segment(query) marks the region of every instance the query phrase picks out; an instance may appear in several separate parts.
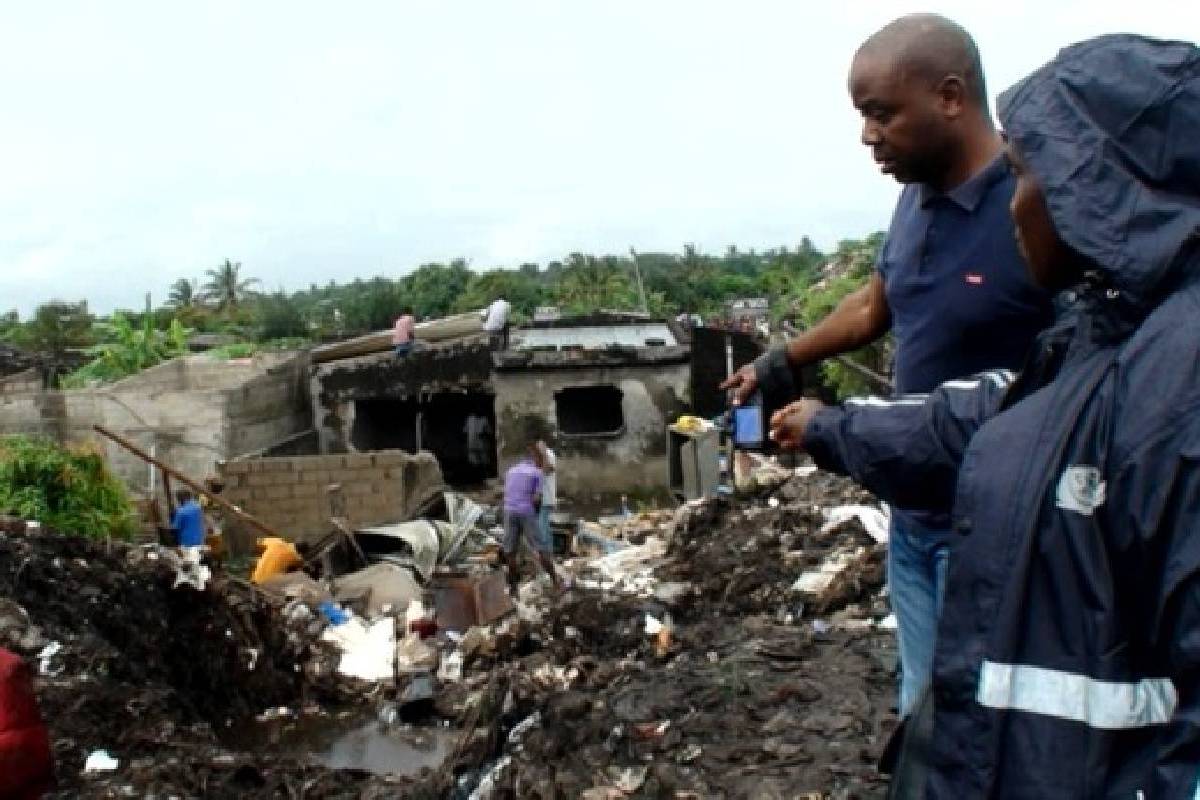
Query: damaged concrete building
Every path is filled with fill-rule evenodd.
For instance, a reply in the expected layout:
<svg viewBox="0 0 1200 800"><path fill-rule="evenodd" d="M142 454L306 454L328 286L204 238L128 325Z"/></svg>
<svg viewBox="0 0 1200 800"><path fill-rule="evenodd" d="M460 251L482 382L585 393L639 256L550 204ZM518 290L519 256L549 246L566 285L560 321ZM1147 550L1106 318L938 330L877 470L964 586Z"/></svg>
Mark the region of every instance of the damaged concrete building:
<svg viewBox="0 0 1200 800"><path fill-rule="evenodd" d="M667 451L666 425L691 406L691 346L675 326L636 315L603 314L535 323L514 332L509 349L493 353L482 336L425 348L400 359L384 352L313 365L311 383L314 423L322 453L359 452L387 449L428 450L437 456L448 484L471 485L496 476L521 456L531 438L545 437L557 451L560 491L571 496L645 493L665 486Z"/></svg>

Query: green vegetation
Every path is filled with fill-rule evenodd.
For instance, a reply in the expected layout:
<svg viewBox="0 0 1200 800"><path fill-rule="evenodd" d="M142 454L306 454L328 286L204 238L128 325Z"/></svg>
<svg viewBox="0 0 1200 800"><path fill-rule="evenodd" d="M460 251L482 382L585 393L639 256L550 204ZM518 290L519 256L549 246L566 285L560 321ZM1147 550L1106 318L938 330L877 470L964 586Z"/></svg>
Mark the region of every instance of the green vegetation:
<svg viewBox="0 0 1200 800"><path fill-rule="evenodd" d="M868 276L883 234L842 242L833 254L822 253L806 237L795 247L743 251L732 245L721 255L708 255L687 244L681 253L631 253L625 256L572 253L561 261L476 271L463 259L423 265L397 278L379 276L340 284L333 282L290 293L253 291L258 279L244 276L241 263L227 260L206 272L206 282L182 277L172 283L166 305L140 312L122 311L94 324L85 304L48 303L27 323L8 317L0 319L0 339L31 351L59 354L83 350L94 359L63 382L70 386L113 380L183 352L181 333L223 334L237 342L210 353L217 358L243 358L259 351L342 338L390 327L403 308L411 306L419 320L478 310L501 294L512 303L516 322L530 317L538 306L552 305L569 314L604 310L641 310L645 297L645 310L660 317L694 312L710 323L723 317L730 299L765 295L770 300L772 319L812 324ZM829 365L826 376L838 391L862 391L862 379L839 365ZM886 350L876 346L854 357L881 372Z"/></svg>
<svg viewBox="0 0 1200 800"><path fill-rule="evenodd" d="M805 293L799 309L801 319L806 327L814 325L831 312L844 297L862 286L873 271L884 234L879 233L860 241L842 241L827 265L828 277L813 286ZM822 365L823 379L835 392L839 398L880 391L878 387L853 370L832 359ZM891 337L886 337L849 355L852 360L879 374L886 374L891 355Z"/></svg>
<svg viewBox="0 0 1200 800"><path fill-rule="evenodd" d="M173 320L166 331L156 330L152 316L145 314L140 328L135 328L126 316L118 312L113 314L110 320L95 323L96 339L100 342L85 350L94 360L63 378L62 385L68 388L80 387L99 382L111 382L136 373L187 352L187 332L177 320Z"/></svg>
<svg viewBox="0 0 1200 800"><path fill-rule="evenodd" d="M44 439L21 437L2 437L0 441L0 511L37 521L54 530L96 538L131 538L137 530L137 516L124 485L106 469L102 456L94 452L64 449Z"/></svg>

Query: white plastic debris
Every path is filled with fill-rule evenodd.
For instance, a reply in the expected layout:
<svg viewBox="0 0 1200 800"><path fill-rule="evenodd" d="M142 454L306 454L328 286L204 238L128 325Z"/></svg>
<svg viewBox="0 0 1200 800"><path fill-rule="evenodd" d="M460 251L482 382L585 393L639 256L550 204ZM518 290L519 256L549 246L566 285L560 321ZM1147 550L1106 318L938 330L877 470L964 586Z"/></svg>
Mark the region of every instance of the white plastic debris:
<svg viewBox="0 0 1200 800"><path fill-rule="evenodd" d="M107 772L116 770L119 765L119 761L111 756L106 750L96 750L89 754L84 767L84 772Z"/></svg>
<svg viewBox="0 0 1200 800"><path fill-rule="evenodd" d="M59 674L64 670L60 665L57 669L53 669L51 664L53 657L59 653L62 649L62 644L56 641L52 641L43 647L37 656L39 673L45 676L55 676Z"/></svg>
<svg viewBox="0 0 1200 800"><path fill-rule="evenodd" d="M896 617L893 613L889 615L877 623L877 627L882 630L888 630L892 631L896 630L898 625Z"/></svg>
<svg viewBox="0 0 1200 800"><path fill-rule="evenodd" d="M525 734L540 722L541 716L539 711L536 711L516 725L510 732L507 739L509 744L518 744Z"/></svg>
<svg viewBox="0 0 1200 800"><path fill-rule="evenodd" d="M381 618L368 626L356 615L342 625L327 627L322 634L322 640L335 644L343 653L337 671L344 675L370 681L387 679L393 677L396 648L393 619L387 617Z"/></svg>
<svg viewBox="0 0 1200 800"><path fill-rule="evenodd" d="M212 573L209 567L201 564L202 551L200 547L184 547L181 555L173 565L176 571L176 575L173 588L177 588L183 585L188 585L199 591L203 591Z"/></svg>
<svg viewBox="0 0 1200 800"><path fill-rule="evenodd" d="M890 525L890 511L886 505L881 508L871 506L850 504L823 509L826 520L819 532L824 534L851 519L857 518L863 526L867 533L878 543L886 543L888 539L888 532Z"/></svg>
<svg viewBox="0 0 1200 800"><path fill-rule="evenodd" d="M645 631L646 635L653 636L657 635L662 630L664 626L661 621L649 614L645 614Z"/></svg>
<svg viewBox="0 0 1200 800"><path fill-rule="evenodd" d="M464 661L462 652L456 650L441 661L438 672L438 677L441 681L454 683L462 679Z"/></svg>

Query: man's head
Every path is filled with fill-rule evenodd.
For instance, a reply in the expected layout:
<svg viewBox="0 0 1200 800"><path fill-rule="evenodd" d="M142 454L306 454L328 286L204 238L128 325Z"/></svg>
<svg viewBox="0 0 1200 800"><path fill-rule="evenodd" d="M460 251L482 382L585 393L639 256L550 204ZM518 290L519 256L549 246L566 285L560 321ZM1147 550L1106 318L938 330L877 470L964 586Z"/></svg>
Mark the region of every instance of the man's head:
<svg viewBox="0 0 1200 800"><path fill-rule="evenodd" d="M193 499L193 493L188 489L178 489L175 493L175 497L177 504L183 504Z"/></svg>
<svg viewBox="0 0 1200 800"><path fill-rule="evenodd" d="M939 15L918 14L898 18L867 39L854 55L849 78L849 89L854 104L863 117L862 143L868 146L884 173L893 175L900 183L928 183L940 189L966 151L965 142L971 137L991 134L993 128L988 107L985 82L978 50L971 36L957 24Z"/></svg>
<svg viewBox="0 0 1200 800"><path fill-rule="evenodd" d="M526 455L532 462L540 468L542 465L542 454L538 439L533 439L528 442L526 448Z"/></svg>

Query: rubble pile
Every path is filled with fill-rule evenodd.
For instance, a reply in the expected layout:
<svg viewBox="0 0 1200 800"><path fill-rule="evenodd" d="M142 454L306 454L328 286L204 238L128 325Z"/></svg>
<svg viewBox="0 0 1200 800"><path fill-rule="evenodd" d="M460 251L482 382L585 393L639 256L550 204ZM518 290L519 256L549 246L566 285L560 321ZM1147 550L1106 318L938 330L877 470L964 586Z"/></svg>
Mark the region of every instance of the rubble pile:
<svg viewBox="0 0 1200 800"><path fill-rule="evenodd" d="M343 701L344 688L319 666L327 658L308 637L291 633L275 605L243 582L193 573L167 548L101 542L37 531L17 532L0 533L0 644L26 658L38 671L37 696L53 742L59 796L202 796L207 797L294 796L313 791L324 797L356 797L378 785L381 797L396 793L396 781L315 767L295 759L257 757L222 747L221 734L268 708ZM205 585L202 591L186 583L194 578ZM119 756L114 767L103 756Z"/></svg>
<svg viewBox="0 0 1200 800"><path fill-rule="evenodd" d="M687 504L666 521L660 516L625 520L619 530L642 545L614 540L618 549L604 557L568 564L582 575L577 588L540 616L505 622L500 654L468 662L466 697L500 681L506 688L490 741L501 743L496 760L480 773L470 771L479 758L456 765L478 797L565 798L708 798L883 797L886 783L876 770L876 759L894 727L895 650L881 590L884 548L857 517L827 513L831 508L870 500L843 480L805 475L783 485L767 498L747 504L714 500ZM839 565L815 593L797 585L797 578L832 561ZM659 555L628 558L621 569L603 565L624 554L654 547Z"/></svg>
<svg viewBox="0 0 1200 800"><path fill-rule="evenodd" d="M752 492L683 504L678 509L621 514L577 523L563 539L569 551L561 566L570 587L559 595L545 575L527 579L511 602L496 566L495 515L459 496L444 496L446 517L333 534L315 548L320 574L287 573L257 588L174 549L86 540L0 526L0 643L25 657L38 671L37 692L54 746L61 797L242 797L650 798L883 797L885 785L874 764L894 725L895 649L882 588L886 518L870 497L845 481L768 462L754 466ZM425 742L418 769L339 768L283 740L311 726L360 726L368 739Z"/></svg>

